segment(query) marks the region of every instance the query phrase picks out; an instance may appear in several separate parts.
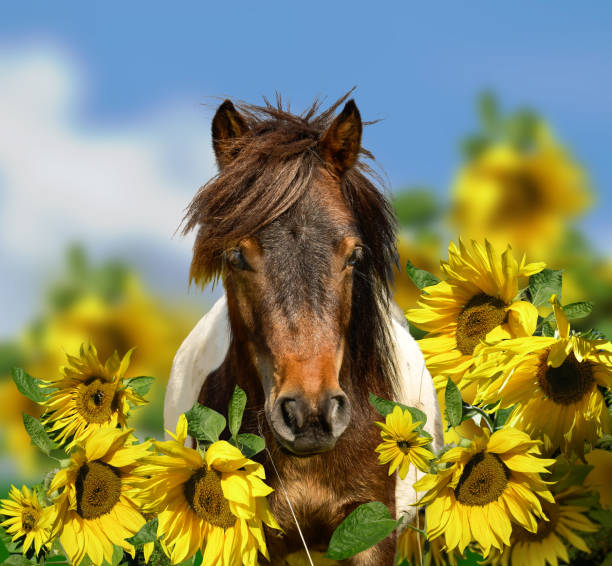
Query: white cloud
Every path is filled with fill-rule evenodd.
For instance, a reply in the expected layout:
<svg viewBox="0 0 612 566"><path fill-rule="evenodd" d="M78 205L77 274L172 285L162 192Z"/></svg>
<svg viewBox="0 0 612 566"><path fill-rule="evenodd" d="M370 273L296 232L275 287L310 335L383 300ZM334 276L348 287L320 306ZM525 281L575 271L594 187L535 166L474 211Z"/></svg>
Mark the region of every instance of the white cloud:
<svg viewBox="0 0 612 566"><path fill-rule="evenodd" d="M10 299L15 318L24 315L24 306L32 297L13 298L24 279L40 276L46 268L59 262L68 243L77 240L95 250L129 248L131 242L147 242L153 256L157 247L166 254L183 256L187 263L192 239L171 238L180 222L185 207L199 185L214 174L214 160L210 149L209 118L196 100L175 102L131 123L116 125L86 125L79 117L85 94L85 78L75 63L62 51L44 46L0 53L0 244L0 256L3 264L0 293ZM0 322L0 335L8 331L6 318Z"/></svg>

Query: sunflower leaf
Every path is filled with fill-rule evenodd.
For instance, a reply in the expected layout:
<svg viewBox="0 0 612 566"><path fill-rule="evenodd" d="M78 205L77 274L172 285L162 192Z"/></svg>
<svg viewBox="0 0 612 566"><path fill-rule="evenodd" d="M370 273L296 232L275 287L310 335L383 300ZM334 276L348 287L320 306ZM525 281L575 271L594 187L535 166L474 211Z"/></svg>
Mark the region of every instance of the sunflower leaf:
<svg viewBox="0 0 612 566"><path fill-rule="evenodd" d="M544 321L542 325L542 336L549 337L553 337L555 332L555 327L554 323L546 321Z"/></svg>
<svg viewBox="0 0 612 566"><path fill-rule="evenodd" d="M2 562L3 566L30 566L37 563L29 560L24 556L20 554L12 554Z"/></svg>
<svg viewBox="0 0 612 566"><path fill-rule="evenodd" d="M15 383L20 393L21 393L31 400L37 403L41 403L46 400L46 396L40 385L41 381L31 376L21 368L12 368L11 372L13 380Z"/></svg>
<svg viewBox="0 0 612 566"><path fill-rule="evenodd" d="M497 98L491 91L484 91L478 98L478 114L484 130L491 134L495 134L499 128L500 122L500 115Z"/></svg>
<svg viewBox="0 0 612 566"><path fill-rule="evenodd" d="M608 528L612 528L612 511L601 509L596 510L589 511L589 517L600 523L603 527Z"/></svg>
<svg viewBox="0 0 612 566"><path fill-rule="evenodd" d="M463 406L461 394L456 384L449 378L447 381L445 392L446 414L448 422L450 427L455 427L461 424L463 415Z"/></svg>
<svg viewBox="0 0 612 566"><path fill-rule="evenodd" d="M56 444L53 441L48 435L42 423L37 419L25 413L22 413L24 427L28 433L34 445L47 455L49 455L51 451L57 448Z"/></svg>
<svg viewBox="0 0 612 566"><path fill-rule="evenodd" d="M203 440L209 442L214 442L218 441L220 436L226 425L226 421L225 417L216 411L200 404L196 401L193 407L185 413L188 423L188 434L198 440Z"/></svg>
<svg viewBox="0 0 612 566"><path fill-rule="evenodd" d="M240 428L247 400L247 396L243 389L236 385L231 398L228 409L229 430L233 437L236 437Z"/></svg>
<svg viewBox="0 0 612 566"><path fill-rule="evenodd" d="M542 269L544 270L529 277L529 289L533 304L536 306L549 306L549 298L555 293L559 299L561 299L562 281L562 276L563 270Z"/></svg>
<svg viewBox="0 0 612 566"><path fill-rule="evenodd" d="M236 436L237 445L245 457L250 458L265 449L265 440L261 437L257 435L248 433L241 433Z"/></svg>
<svg viewBox="0 0 612 566"><path fill-rule="evenodd" d="M370 393L369 396L369 403L378 411L381 416L385 417L391 413L392 413L395 406L399 406L401 409L409 411L412 417L413 421L418 421L422 423L420 427L421 428L427 423L427 415L422 411L414 407L410 407L403 404L382 398Z"/></svg>
<svg viewBox="0 0 612 566"><path fill-rule="evenodd" d="M143 398L149 391L152 384L154 383L155 379L154 377L144 376L140 376L129 379L126 384L136 393Z"/></svg>
<svg viewBox="0 0 612 566"><path fill-rule="evenodd" d="M505 424L513 410L514 410L515 406L514 405L510 407L498 409L495 414L495 419L494 423L495 427L495 430L501 429Z"/></svg>
<svg viewBox="0 0 612 566"><path fill-rule="evenodd" d="M325 556L333 560L344 560L356 554L373 546L388 536L401 523L401 519L396 521L392 518L388 509L383 503L376 501L360 505L345 518L336 529L332 535L327 552Z"/></svg>
<svg viewBox="0 0 612 566"><path fill-rule="evenodd" d="M570 468L566 476L559 481L556 485L556 489L560 492L572 486L579 485L583 485L585 479L590 472L595 467L590 465L572 465Z"/></svg>
<svg viewBox="0 0 612 566"><path fill-rule="evenodd" d="M420 289L439 283L440 280L434 275L424 270L415 267L408 259L407 263L406 268L407 273L415 285Z"/></svg>
<svg viewBox="0 0 612 566"><path fill-rule="evenodd" d="M569 320L573 320L583 318L588 316L592 311L593 307L593 303L589 301L583 301L581 302L576 302L563 306L563 309L566 315Z"/></svg>
<svg viewBox="0 0 612 566"><path fill-rule="evenodd" d="M125 540L135 546L145 545L144 544L155 541L157 537L158 522L158 518L156 517L144 524L137 533L131 537Z"/></svg>

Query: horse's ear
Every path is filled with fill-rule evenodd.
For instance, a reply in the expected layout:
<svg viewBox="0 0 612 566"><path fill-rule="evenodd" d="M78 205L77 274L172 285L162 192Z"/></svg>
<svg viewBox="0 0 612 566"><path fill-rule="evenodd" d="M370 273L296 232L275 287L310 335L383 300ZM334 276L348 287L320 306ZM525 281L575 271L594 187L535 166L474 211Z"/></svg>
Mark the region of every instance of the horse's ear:
<svg viewBox="0 0 612 566"><path fill-rule="evenodd" d="M362 123L359 111L354 100L350 99L346 104L342 112L338 115L330 126L323 134L319 143L320 156L326 164L336 175L341 176L354 165L358 157L361 145Z"/></svg>
<svg viewBox="0 0 612 566"><path fill-rule="evenodd" d="M212 137L213 147L220 169L222 169L230 163L235 156L236 152L231 142L237 138L244 136L249 130L248 126L244 118L235 108L230 100L225 100L217 110L212 122Z"/></svg>

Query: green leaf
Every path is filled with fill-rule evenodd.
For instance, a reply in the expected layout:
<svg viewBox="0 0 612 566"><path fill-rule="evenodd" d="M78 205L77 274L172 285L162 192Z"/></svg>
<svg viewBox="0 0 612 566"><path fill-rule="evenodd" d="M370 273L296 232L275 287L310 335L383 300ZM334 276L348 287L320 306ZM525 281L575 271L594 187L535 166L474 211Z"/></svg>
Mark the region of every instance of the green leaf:
<svg viewBox="0 0 612 566"><path fill-rule="evenodd" d="M134 535L126 540L135 546L143 545L150 542L154 542L157 538L158 518L156 517L149 521Z"/></svg>
<svg viewBox="0 0 612 566"><path fill-rule="evenodd" d="M505 125L506 135L510 143L521 149L526 149L531 146L535 136L535 133L539 120L536 114L532 111L528 109L521 109L516 112L506 121Z"/></svg>
<svg viewBox="0 0 612 566"><path fill-rule="evenodd" d="M240 433L236 437L238 447L244 455L245 457L250 458L265 449L265 440L261 437L257 435L248 433Z"/></svg>
<svg viewBox="0 0 612 566"><path fill-rule="evenodd" d="M29 399L37 403L41 403L46 400L46 396L40 386L40 380L37 379L31 376L21 368L12 368L11 373L18 390Z"/></svg>
<svg viewBox="0 0 612 566"><path fill-rule="evenodd" d="M384 417L393 412L394 407L397 406L404 410L408 410L412 417L413 421L418 421L422 423L421 428L427 423L427 415L422 411L414 407L410 407L397 402L387 400L370 393L369 396L369 403Z"/></svg>
<svg viewBox="0 0 612 566"><path fill-rule="evenodd" d="M10 555L10 553L6 547L6 546L2 540L0 540L0 564L2 564L5 558Z"/></svg>
<svg viewBox="0 0 612 566"><path fill-rule="evenodd" d="M420 289L422 289L428 286L437 284L440 280L434 275L424 270L415 267L408 259L406 267L406 270L409 276L415 285Z"/></svg>
<svg viewBox="0 0 612 566"><path fill-rule="evenodd" d="M139 396L144 397L148 393L152 384L154 383L155 379L154 377L144 376L140 376L129 379L126 384L135 391Z"/></svg>
<svg viewBox="0 0 612 566"><path fill-rule="evenodd" d="M220 436L226 425L226 420L224 416L214 410L200 404L196 401L193 407L185 413L188 423L188 434L198 440L204 440L210 442L214 442L218 441Z"/></svg>
<svg viewBox="0 0 612 566"><path fill-rule="evenodd" d="M503 427L514 409L514 406L503 409L499 409L496 411L494 425L496 430L497 430Z"/></svg>
<svg viewBox="0 0 612 566"><path fill-rule="evenodd" d="M496 97L492 92L488 91L489 92L484 92L479 96L478 103L478 113L484 130L491 134L495 134L499 128L500 120L500 114Z"/></svg>
<svg viewBox="0 0 612 566"><path fill-rule="evenodd" d="M596 521L606 528L612 528L612 511L606 510L600 509L602 510L594 510L589 512L589 516Z"/></svg>
<svg viewBox="0 0 612 566"><path fill-rule="evenodd" d="M556 488L559 492L576 485L583 485L585 479L593 468L591 465L572 465L569 470L568 474L556 484Z"/></svg>
<svg viewBox="0 0 612 566"><path fill-rule="evenodd" d="M592 302L585 301L583 302L576 302L563 306L563 309L566 315L569 320L573 320L583 318L588 316L592 312L593 306Z"/></svg>
<svg viewBox="0 0 612 566"><path fill-rule="evenodd" d="M545 321L542 325L542 336L549 337L553 337L555 333L555 326L552 322Z"/></svg>
<svg viewBox="0 0 612 566"><path fill-rule="evenodd" d="M30 566L33 564L37 564L35 560L31 561L21 554L12 554L1 564L4 566Z"/></svg>
<svg viewBox="0 0 612 566"><path fill-rule="evenodd" d="M447 381L445 392L446 414L450 427L455 427L462 423L463 407L461 394L456 384L449 378Z"/></svg>
<svg viewBox="0 0 612 566"><path fill-rule="evenodd" d="M393 205L395 209L399 224L405 226L422 229L435 220L440 215L440 209L436 200L435 194L432 190L425 188L411 188L396 192L393 196Z"/></svg>
<svg viewBox="0 0 612 566"><path fill-rule="evenodd" d="M231 398L228 409L229 430L233 437L236 437L240 428L247 400L246 392L236 385Z"/></svg>
<svg viewBox="0 0 612 566"><path fill-rule="evenodd" d="M462 139L460 143L460 151L467 162L472 161L479 157L479 155L485 151L490 144L490 140L486 137L481 135L470 135Z"/></svg>
<svg viewBox="0 0 612 566"><path fill-rule="evenodd" d="M37 419L25 413L22 413L24 426L30 437L34 445L38 447L41 451L47 455L49 455L51 451L57 448L56 444L49 437L42 423Z"/></svg>
<svg viewBox="0 0 612 566"><path fill-rule="evenodd" d="M549 306L549 298L555 293L560 301L561 300L562 282L562 276L563 270L544 269L540 272L529 276L529 289L532 301L535 306Z"/></svg>
<svg viewBox="0 0 612 566"><path fill-rule="evenodd" d="M335 560L344 560L356 554L373 546L391 534L401 521L392 518L388 509L383 503L377 501L360 505L341 522L332 535L326 557Z"/></svg>

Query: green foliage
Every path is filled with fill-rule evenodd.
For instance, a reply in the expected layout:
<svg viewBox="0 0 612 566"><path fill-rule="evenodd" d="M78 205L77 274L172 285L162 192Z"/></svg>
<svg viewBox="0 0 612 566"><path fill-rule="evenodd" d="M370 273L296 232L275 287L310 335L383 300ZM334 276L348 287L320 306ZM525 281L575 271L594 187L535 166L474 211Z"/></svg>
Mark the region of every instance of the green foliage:
<svg viewBox="0 0 612 566"><path fill-rule="evenodd" d="M140 546L150 542L154 542L157 537L158 520L157 517L144 524L139 531L134 535L126 540L135 546Z"/></svg>
<svg viewBox="0 0 612 566"><path fill-rule="evenodd" d="M11 372L13 380L15 383L20 393L21 393L29 399L37 403L43 403L46 399L46 395L41 387L41 381L31 376L21 368L13 368Z"/></svg>
<svg viewBox="0 0 612 566"><path fill-rule="evenodd" d="M53 441L48 435L42 423L36 418L22 412L24 426L30 437L34 445L38 447L41 451L47 455L49 455L51 451L57 448L56 444Z"/></svg>
<svg viewBox="0 0 612 566"><path fill-rule="evenodd" d="M185 413L188 423L188 434L199 441L203 441L208 443L212 443L218 441L220 436L226 425L226 420L224 416L214 410L200 404L196 401L192 409Z"/></svg>
<svg viewBox="0 0 612 566"><path fill-rule="evenodd" d="M396 521L391 516L387 507L382 502L370 502L359 506L344 519L336 529L332 535L326 557L335 560L344 560L356 554L373 546L388 536L401 523L401 519Z"/></svg>
<svg viewBox="0 0 612 566"><path fill-rule="evenodd" d="M445 392L446 414L450 427L456 427L462 422L463 412L463 404L461 394L456 384L449 378L447 381Z"/></svg>
<svg viewBox="0 0 612 566"><path fill-rule="evenodd" d="M228 409L229 429L232 436L236 437L240 429L244 412L246 406L247 398L246 393L240 387L236 385L231 398Z"/></svg>
<svg viewBox="0 0 612 566"><path fill-rule="evenodd" d="M241 450L245 457L250 458L265 449L265 440L261 437L257 435L248 433L241 433L236 436L236 445Z"/></svg>
<svg viewBox="0 0 612 566"><path fill-rule="evenodd" d="M540 272L529 276L529 290L532 303L536 306L549 306L549 301L552 295L556 294L560 302L561 301L562 281L562 276L563 270L544 269Z"/></svg>
<svg viewBox="0 0 612 566"><path fill-rule="evenodd" d="M393 198L393 203L400 226L421 229L430 224L440 216L440 208L437 202L434 194L431 190L422 188L414 188L412 189L402 190L396 193Z"/></svg>
<svg viewBox="0 0 612 566"><path fill-rule="evenodd" d="M420 289L439 283L439 279L434 275L424 270L417 268L409 261L408 261L406 266L406 270L409 276L415 285Z"/></svg>
<svg viewBox="0 0 612 566"><path fill-rule="evenodd" d="M514 410L514 406L503 409L498 409L495 414L494 422L495 430L499 430L504 426L513 410Z"/></svg>
<svg viewBox="0 0 612 566"><path fill-rule="evenodd" d="M133 389L137 394L143 397L148 393L152 385L155 381L155 377L143 376L139 376L127 380L127 385Z"/></svg>

